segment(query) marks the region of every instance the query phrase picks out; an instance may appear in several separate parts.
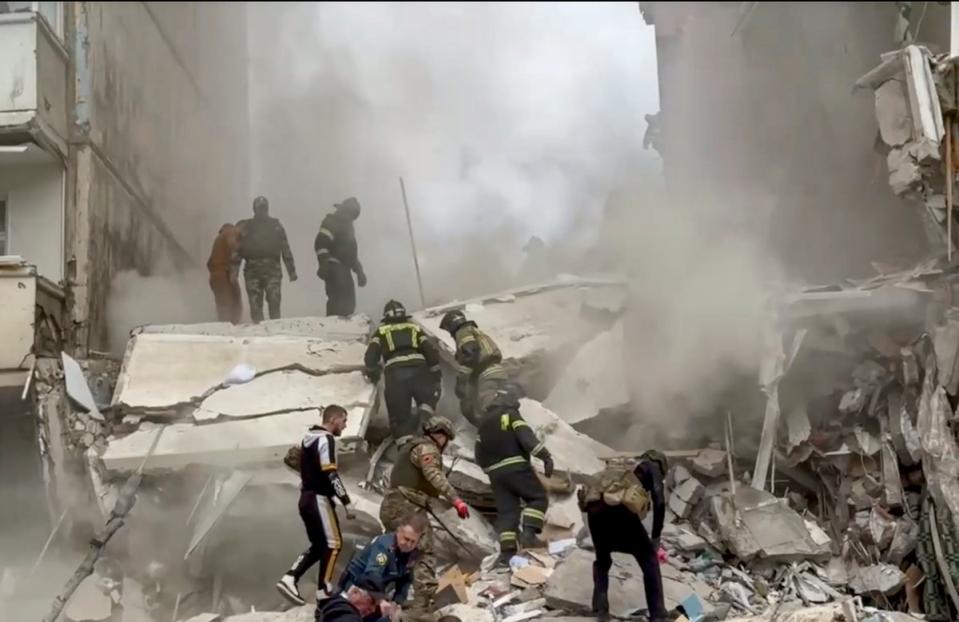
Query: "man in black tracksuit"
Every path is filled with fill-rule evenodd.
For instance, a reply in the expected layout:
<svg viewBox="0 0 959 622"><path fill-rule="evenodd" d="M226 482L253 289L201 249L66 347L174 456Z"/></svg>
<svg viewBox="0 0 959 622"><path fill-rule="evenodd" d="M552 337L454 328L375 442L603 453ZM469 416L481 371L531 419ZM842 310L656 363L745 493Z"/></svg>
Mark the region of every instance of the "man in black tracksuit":
<svg viewBox="0 0 959 622"><path fill-rule="evenodd" d="M333 594L332 579L337 558L342 547L342 537L333 502L334 497L338 498L346 510L347 518L352 517L349 497L337 470L335 440L346 427L347 411L339 405L330 405L323 410L322 426L312 426L301 442L300 472L301 476L301 493L298 508L310 542L310 547L298 557L291 568L276 585L279 592L294 604L301 605L305 603L297 588L300 579L315 563L319 562L319 589L329 594Z"/></svg>
<svg viewBox="0 0 959 622"><path fill-rule="evenodd" d="M594 589L592 603L593 611L602 621L609 618L608 590L609 586L609 572L612 565L612 552L633 554L643 573L644 586L650 622L659 622L667 619L658 555L660 535L663 527L665 512L665 501L663 481L667 468L666 457L661 453L651 449L643 454L633 472L649 496L653 511L653 523L651 536L647 532L640 517L624 505L608 505L603 499L586 504L587 523L595 549L596 557L593 569Z"/></svg>
<svg viewBox="0 0 959 622"><path fill-rule="evenodd" d="M521 415L519 400L523 395L522 389L514 383L505 383L498 388L479 423L475 456L478 464L489 476L497 511L496 525L500 541L500 555L496 565L508 565L510 559L518 550L518 540L525 547L534 546L537 534L542 530L548 506L548 496L530 462L530 456L543 460L545 476L552 477L553 463L550 453ZM522 532L516 532L521 525Z"/></svg>
<svg viewBox="0 0 959 622"><path fill-rule="evenodd" d="M381 373L380 362L382 358L385 371L385 399L388 412L391 434L398 444L410 437L418 434L426 420L433 415L440 396L441 375L439 356L436 346L429 340L420 327L412 322L402 304L391 299L385 306L383 319L370 340L365 356L366 374L374 383L378 381ZM416 402L418 410L415 414L411 409L412 400Z"/></svg>
<svg viewBox="0 0 959 622"><path fill-rule="evenodd" d="M360 215L361 208L357 199L351 197L335 205L335 211L324 218L314 243L314 247L318 262L317 275L324 281L327 298L326 316L348 316L354 313L356 305L356 293L351 272L356 274L356 284L363 288L368 281L358 257L358 250L354 227L354 223Z"/></svg>

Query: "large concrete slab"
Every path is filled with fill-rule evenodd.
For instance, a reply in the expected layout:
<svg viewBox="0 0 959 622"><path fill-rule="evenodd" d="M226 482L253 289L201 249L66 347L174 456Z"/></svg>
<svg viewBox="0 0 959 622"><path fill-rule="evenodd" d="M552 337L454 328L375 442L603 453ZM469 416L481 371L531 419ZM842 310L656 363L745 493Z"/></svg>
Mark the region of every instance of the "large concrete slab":
<svg viewBox="0 0 959 622"><path fill-rule="evenodd" d="M151 473L181 469L190 464L237 467L262 464L272 465L279 464L289 447L299 442L308 428L320 421L320 413L317 409L250 419L236 420L206 424L180 423L167 425L154 452L146 463L144 472ZM111 440L101 459L104 469L112 473L134 471L146 455L156 433L157 424L141 424L140 429L124 437ZM362 438L368 412L363 407L350 410L349 424L337 449L350 450L350 444Z"/></svg>
<svg viewBox="0 0 959 622"><path fill-rule="evenodd" d="M438 341L442 354L448 363L453 363L454 343L450 335L438 327L446 311L459 308L498 344L504 358L504 363L513 378L523 384L531 397L546 399L559 370L566 365L579 347L594 336L597 330L596 313L587 306L590 300L606 292L623 290L623 282L618 279L584 279L572 277L536 287L520 288L425 310L414 314L413 318Z"/></svg>
<svg viewBox="0 0 959 622"><path fill-rule="evenodd" d="M534 400L524 399L521 403L521 413L525 420L532 426L553 456L556 469L575 475L591 475L599 472L606 466L601 457L609 456L615 453L611 448L573 429L570 425L541 403Z"/></svg>
<svg viewBox="0 0 959 622"><path fill-rule="evenodd" d="M367 334L371 327L368 319L362 316L348 320L333 318L309 318L269 322L256 326L235 326L227 324L152 326L135 333L128 344L113 403L127 411L145 411L157 414L178 415L178 406L193 402L222 383L234 367L240 364L250 365L258 373L297 364L317 374L346 369L361 369Z"/></svg>

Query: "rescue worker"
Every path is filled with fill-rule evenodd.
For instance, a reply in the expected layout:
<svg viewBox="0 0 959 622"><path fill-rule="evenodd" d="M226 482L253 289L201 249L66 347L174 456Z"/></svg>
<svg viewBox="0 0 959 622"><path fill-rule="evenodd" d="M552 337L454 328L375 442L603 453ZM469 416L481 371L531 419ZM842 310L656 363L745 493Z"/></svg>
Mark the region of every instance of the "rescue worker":
<svg viewBox="0 0 959 622"><path fill-rule="evenodd" d="M336 211L325 216L314 242L314 247L318 262L317 276L324 281L327 300L326 310L327 316L349 316L355 312L356 302L356 294L351 270L356 274L356 283L361 287L365 287L367 279L359 259L354 227L354 223L360 215L361 207L356 198L351 197L334 206Z"/></svg>
<svg viewBox="0 0 959 622"><path fill-rule="evenodd" d="M520 414L519 401L524 395L522 388L513 383L505 383L497 391L479 424L475 455L477 463L489 477L497 512L496 528L499 533L500 551L497 565L508 566L510 558L518 551L518 543L526 549L536 545L536 535L542 530L548 505L548 494L529 461L531 456L543 460L545 477L552 477L553 461L549 452Z"/></svg>
<svg viewBox="0 0 959 622"><path fill-rule="evenodd" d="M342 537L332 498L337 497L346 510L347 518L352 518L349 496L337 470L335 439L341 435L347 424L347 410L336 404L325 407L321 425L312 426L301 442L300 468L301 478L301 493L299 503L299 512L310 542L310 547L298 557L290 569L276 585L279 592L294 604L302 605L306 603L298 591L298 582L311 566L319 562L319 590L333 594L332 579L336 561L342 547Z"/></svg>
<svg viewBox="0 0 959 622"><path fill-rule="evenodd" d="M369 617L386 622L402 603L406 601L412 581L412 569L417 559L419 541L429 522L427 515L421 510L405 517L395 531L386 533L375 538L358 554L352 559L339 581L339 590L344 593L352 586L366 580L372 579L379 583L387 596L381 603L379 613Z"/></svg>
<svg viewBox="0 0 959 622"><path fill-rule="evenodd" d="M339 593L317 600L314 618L316 622L362 622L376 613L384 597L382 586L370 578L366 578L352 586L344 593Z"/></svg>
<svg viewBox="0 0 959 622"><path fill-rule="evenodd" d="M430 418L423 428L423 435L413 439L401 448L391 473L390 488L382 501L379 518L385 529L393 531L411 513L422 510L430 511L430 499L442 497L450 501L461 519L469 518L469 509L449 482L443 472L442 452L454 436L452 425L447 418L438 415ZM416 619L431 619L430 611L437 591L436 562L434 553L432 527L427 524L422 535L419 546L420 553L413 570L414 595L406 615Z"/></svg>
<svg viewBox="0 0 959 622"><path fill-rule="evenodd" d="M479 417L486 409L500 384L507 380L508 376L501 364L502 356L498 347L473 321L469 321L461 310L454 310L445 314L441 321L440 328L447 331L455 340L456 347L455 360L460 365L456 381L456 394L460 401L461 412L473 425L478 425Z"/></svg>
<svg viewBox="0 0 959 622"><path fill-rule="evenodd" d="M439 354L436 347L416 324L412 323L403 305L399 301L391 300L384 307L383 320L372 336L365 354L366 374L372 382L377 383L381 374L380 359L385 369L385 397L391 433L397 444L401 444L420 430L424 421L434 414L440 396L441 378ZM412 401L416 402L418 412L414 414L411 407Z"/></svg>
<svg viewBox="0 0 959 622"><path fill-rule="evenodd" d="M240 323L242 319L242 300L238 277L239 268L238 243L239 232L236 226L231 223L225 223L220 229L218 234L214 241L207 264L209 275L209 283L214 296L218 321L236 324Z"/></svg>
<svg viewBox="0 0 959 622"><path fill-rule="evenodd" d="M613 552L633 554L642 571L650 622L659 622L667 619L660 568L661 552L659 542L665 515L665 502L663 480L668 467L666 457L658 451L650 450L643 454L635 468L609 466L578 491L580 507L586 514L588 527L595 549L596 558L593 567L593 583L592 609L599 620L606 620L609 616L608 588ZM651 504L653 512L652 534L648 533L642 522Z"/></svg>
<svg viewBox="0 0 959 622"><path fill-rule="evenodd" d="M249 301L251 321L256 324L263 320L263 301L265 293L270 319L277 319L281 317L281 283L282 279L281 260L285 264L290 282L296 282L297 276L294 259L288 243L286 232L279 220L269 216L269 201L264 197L259 195L253 202L254 218L239 221L238 226L240 230L239 256L244 262L244 280Z"/></svg>

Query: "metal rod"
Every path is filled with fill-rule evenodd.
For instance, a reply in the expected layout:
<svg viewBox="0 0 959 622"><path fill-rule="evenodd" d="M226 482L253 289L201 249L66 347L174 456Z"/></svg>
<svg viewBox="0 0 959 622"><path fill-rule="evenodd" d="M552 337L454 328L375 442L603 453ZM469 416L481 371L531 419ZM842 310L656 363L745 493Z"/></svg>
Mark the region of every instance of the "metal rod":
<svg viewBox="0 0 959 622"><path fill-rule="evenodd" d="M64 509L52 530L49 536L41 550L28 576L32 576L40 565L46 554L50 546L54 540L70 508Z"/></svg>
<svg viewBox="0 0 959 622"><path fill-rule="evenodd" d="M426 308L426 303L422 281L421 274L412 226L410 213L404 181L401 176L399 179L405 211L414 263L422 308Z"/></svg>

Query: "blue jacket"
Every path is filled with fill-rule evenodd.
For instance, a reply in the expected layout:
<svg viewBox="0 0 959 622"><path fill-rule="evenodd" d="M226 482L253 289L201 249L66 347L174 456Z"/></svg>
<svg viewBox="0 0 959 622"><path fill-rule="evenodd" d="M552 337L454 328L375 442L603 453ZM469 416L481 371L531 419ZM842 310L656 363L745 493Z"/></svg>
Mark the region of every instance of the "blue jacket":
<svg viewBox="0 0 959 622"><path fill-rule="evenodd" d="M412 580L412 570L417 558L417 551L402 553L396 548L395 534L391 532L377 537L353 557L338 583L341 590L347 589L363 577L374 576L387 591L394 589L393 602L401 603L406 600Z"/></svg>

